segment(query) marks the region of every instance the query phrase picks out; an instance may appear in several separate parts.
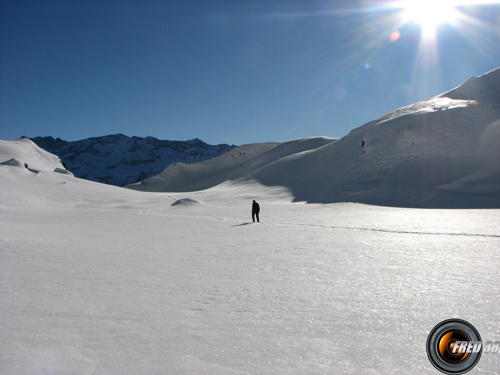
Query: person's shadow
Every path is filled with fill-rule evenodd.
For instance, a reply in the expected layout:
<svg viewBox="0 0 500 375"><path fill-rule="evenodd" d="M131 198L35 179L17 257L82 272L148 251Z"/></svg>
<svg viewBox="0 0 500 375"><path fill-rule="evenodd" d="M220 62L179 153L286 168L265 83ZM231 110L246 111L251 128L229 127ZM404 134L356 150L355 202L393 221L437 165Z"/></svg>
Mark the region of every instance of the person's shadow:
<svg viewBox="0 0 500 375"><path fill-rule="evenodd" d="M245 225L254 224L254 222L248 222L244 223L235 225L232 225L232 227L245 226Z"/></svg>

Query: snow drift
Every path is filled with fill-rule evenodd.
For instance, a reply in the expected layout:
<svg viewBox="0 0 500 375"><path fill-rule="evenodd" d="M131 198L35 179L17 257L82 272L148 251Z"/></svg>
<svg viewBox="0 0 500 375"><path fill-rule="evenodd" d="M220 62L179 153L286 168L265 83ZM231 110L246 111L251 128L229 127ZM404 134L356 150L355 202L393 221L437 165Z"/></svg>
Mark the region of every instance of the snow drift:
<svg viewBox="0 0 500 375"><path fill-rule="evenodd" d="M61 173L70 173L65 168L58 156L52 154L40 148L33 142L29 139L24 138L17 140L10 140L8 141L0 140L0 164L28 168L32 171L36 172L39 170L55 171Z"/></svg>
<svg viewBox="0 0 500 375"><path fill-rule="evenodd" d="M391 112L352 131L342 139L313 138L276 144L269 143L242 146L211 160L190 165L175 164L170 166L159 175L128 187L133 189L147 191L191 191L209 188L228 180L242 182L253 179L267 186L283 186L291 190L295 200L320 203L343 202L356 202L382 205L420 207L500 207L500 170L498 145L500 141L500 68L477 78L472 78L462 85L446 93Z"/></svg>
<svg viewBox="0 0 500 375"><path fill-rule="evenodd" d="M205 203L195 198L191 198L187 197L188 198L184 198L178 199L171 204L171 206L188 206L192 205L205 204Z"/></svg>

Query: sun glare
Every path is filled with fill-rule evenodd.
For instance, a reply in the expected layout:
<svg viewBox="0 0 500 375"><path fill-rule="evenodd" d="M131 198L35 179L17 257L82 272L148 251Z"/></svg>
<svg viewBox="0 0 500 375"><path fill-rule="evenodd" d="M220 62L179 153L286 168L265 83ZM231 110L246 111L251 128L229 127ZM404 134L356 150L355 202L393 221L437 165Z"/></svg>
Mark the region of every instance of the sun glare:
<svg viewBox="0 0 500 375"><path fill-rule="evenodd" d="M404 2L404 15L407 20L419 24L423 30L435 30L437 26L443 23L450 23L454 21L457 16L458 12L454 7L454 2L450 0L409 0Z"/></svg>

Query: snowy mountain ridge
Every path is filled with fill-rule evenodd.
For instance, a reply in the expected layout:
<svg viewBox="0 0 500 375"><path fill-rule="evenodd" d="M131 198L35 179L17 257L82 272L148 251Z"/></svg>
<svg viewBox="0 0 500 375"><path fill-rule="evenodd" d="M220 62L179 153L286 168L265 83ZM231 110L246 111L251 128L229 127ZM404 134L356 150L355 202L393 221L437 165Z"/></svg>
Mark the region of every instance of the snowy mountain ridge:
<svg viewBox="0 0 500 375"><path fill-rule="evenodd" d="M500 207L500 116L500 68L481 76L468 80L465 84L441 95L395 110L352 131L344 138L314 137L279 143L262 143L239 146L208 160L187 164L175 162L153 177L127 186L131 189L149 192L191 192L213 188L224 183L225 188L249 189L249 183L281 188L295 201L318 203L353 202L389 206L438 208L487 208ZM55 143L85 157L80 170L67 166L82 175L86 171L87 177L96 175L92 168L106 159L110 162L97 168L105 171L114 170L123 177L125 171L132 170L140 177L149 171L145 166L154 164L161 152L172 153L172 148L187 150L192 157L197 158L200 148L206 150L206 144L196 139L183 144L170 144L170 148L161 148L155 139L115 135L81 141L76 149L60 140L46 139L46 148ZM29 162L31 155L40 153L32 142L22 139L1 144L3 160L18 158L9 165L21 166ZM53 161L48 169L54 170L61 161L52 154ZM17 141L20 149L12 148ZM136 155L127 160L126 155ZM221 149L232 146L220 145Z"/></svg>
<svg viewBox="0 0 500 375"><path fill-rule="evenodd" d="M500 207L500 89L500 68L473 79L444 94L398 109L355 129L342 139L315 138L291 141L278 144L245 145L231 150L231 157L225 154L208 161L187 165L171 166L156 176L128 187L136 190L151 191L191 191L210 188L227 180L237 183L254 180L267 186L281 186L290 190L295 200L316 203L354 202L392 206L419 207Z"/></svg>
<svg viewBox="0 0 500 375"><path fill-rule="evenodd" d="M60 157L67 167L75 176L86 179L121 186L143 180L159 173L170 164L177 162L190 163L212 158L230 150L234 147L226 144L210 145L198 139L183 141L177 141L161 140L154 137L131 137L121 134L117 134L100 137L94 137L82 140L68 142L59 138L47 137L35 137L30 139L36 144L43 149Z"/></svg>

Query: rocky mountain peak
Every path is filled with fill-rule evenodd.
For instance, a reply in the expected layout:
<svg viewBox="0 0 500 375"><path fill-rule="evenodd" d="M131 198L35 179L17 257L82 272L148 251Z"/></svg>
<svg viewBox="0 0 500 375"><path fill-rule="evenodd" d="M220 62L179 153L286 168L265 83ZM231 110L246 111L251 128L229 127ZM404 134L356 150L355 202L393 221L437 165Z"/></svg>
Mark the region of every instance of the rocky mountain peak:
<svg viewBox="0 0 500 375"><path fill-rule="evenodd" d="M226 144L210 145L197 138L186 141L178 141L162 140L149 136L144 138L135 136L131 137L121 134L116 134L99 137L95 137L71 142L49 136L29 138L42 149L59 156L76 177L92 180L119 186L123 186L143 180L159 173L172 163L191 163L210 159L230 150L236 146Z"/></svg>

